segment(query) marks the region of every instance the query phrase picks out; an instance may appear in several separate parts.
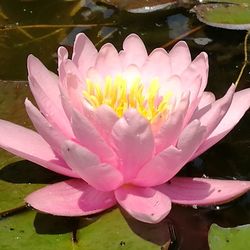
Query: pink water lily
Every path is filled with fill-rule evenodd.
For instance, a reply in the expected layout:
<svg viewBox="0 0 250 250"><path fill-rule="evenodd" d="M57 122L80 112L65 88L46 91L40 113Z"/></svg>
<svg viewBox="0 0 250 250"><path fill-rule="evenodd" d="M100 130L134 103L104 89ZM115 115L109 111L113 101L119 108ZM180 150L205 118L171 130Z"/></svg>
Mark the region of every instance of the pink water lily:
<svg viewBox="0 0 250 250"><path fill-rule="evenodd" d="M112 44L105 44L98 53L95 47L84 34L78 34L75 41L72 59L68 59L68 52L63 46L58 49L58 65L59 77L46 69L40 61L33 56L29 56L28 61L29 84L36 101L38 109L29 100L25 101L26 110L37 132L3 120L0 121L0 146L9 152L29 160L57 173L69 176L69 180L49 185L28 195L25 201L38 210L56 215L71 216L82 216L97 213L118 204L136 219L149 223L158 223L170 212L172 202L180 204L202 206L225 203L241 195L250 189L250 182L196 178L175 177L185 164L205 151L225 136L236 124L250 106L250 89L235 92L235 85L231 86L222 98L215 100L213 93L204 91L208 76L208 63L207 54L202 52L192 61L186 42L178 42L168 54L164 49L158 48L148 55L144 45L140 38L134 34L128 35L123 44L123 50L118 53Z"/></svg>

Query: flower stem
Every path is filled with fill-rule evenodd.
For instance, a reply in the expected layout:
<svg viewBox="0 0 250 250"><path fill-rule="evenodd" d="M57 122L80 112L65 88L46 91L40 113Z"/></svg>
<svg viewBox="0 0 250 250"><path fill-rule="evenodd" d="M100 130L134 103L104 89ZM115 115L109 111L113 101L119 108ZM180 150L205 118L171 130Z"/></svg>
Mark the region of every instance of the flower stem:
<svg viewBox="0 0 250 250"><path fill-rule="evenodd" d="M243 73L246 66L249 62L248 61L248 51L247 47L248 39L250 32L250 30L248 30L245 36L244 43L244 62L241 68L240 72L236 81L235 84L237 86L241 78Z"/></svg>

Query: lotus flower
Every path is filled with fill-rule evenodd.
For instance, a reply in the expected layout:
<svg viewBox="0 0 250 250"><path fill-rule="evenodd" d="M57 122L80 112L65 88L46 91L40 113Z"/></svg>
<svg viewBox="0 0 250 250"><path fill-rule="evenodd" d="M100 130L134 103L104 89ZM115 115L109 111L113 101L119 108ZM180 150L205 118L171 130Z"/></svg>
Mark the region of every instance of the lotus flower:
<svg viewBox="0 0 250 250"><path fill-rule="evenodd" d="M171 203L203 206L227 202L249 190L250 182L212 179L175 177L185 164L205 151L225 136L236 124L250 106L250 89L235 92L235 85L231 86L222 98L215 100L213 93L204 91L208 76L208 63L207 54L202 52L192 61L187 44L182 41L176 44L168 54L163 48L155 49L149 56L140 38L134 34L128 35L123 44L123 50L118 53L112 44L106 44L98 51L88 38L83 34L78 34L74 44L72 60L68 58L67 50L61 46L58 51L58 61L59 77L46 69L38 59L31 55L28 59L29 84L36 101L38 109L27 98L25 104L27 112L37 132L3 120L0 121L0 146L9 152L36 163L50 170L69 177L68 180L47 186L28 195L25 201L38 210L55 215L72 216L82 216L96 213L112 207L117 204L138 220L149 223L157 223L167 216L171 208Z"/></svg>

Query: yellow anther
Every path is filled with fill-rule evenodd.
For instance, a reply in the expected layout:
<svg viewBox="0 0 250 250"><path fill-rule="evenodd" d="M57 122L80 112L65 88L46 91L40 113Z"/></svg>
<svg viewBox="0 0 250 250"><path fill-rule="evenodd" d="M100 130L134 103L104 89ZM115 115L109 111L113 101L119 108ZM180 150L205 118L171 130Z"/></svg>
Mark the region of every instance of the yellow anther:
<svg viewBox="0 0 250 250"><path fill-rule="evenodd" d="M83 93L84 97L92 106L96 108L104 104L108 105L114 110L119 117L123 116L124 112L129 108L135 108L139 113L150 121L154 120L158 117L166 117L167 111L169 106L169 102L171 97L171 93L167 93L163 96L159 96L159 92L160 86L158 79L153 79L150 83L148 89L145 89L143 84L141 83L141 79L137 77L131 82L129 87L125 79L121 76L116 76L113 80L109 75L105 80L103 87L89 80L86 81L86 89Z"/></svg>

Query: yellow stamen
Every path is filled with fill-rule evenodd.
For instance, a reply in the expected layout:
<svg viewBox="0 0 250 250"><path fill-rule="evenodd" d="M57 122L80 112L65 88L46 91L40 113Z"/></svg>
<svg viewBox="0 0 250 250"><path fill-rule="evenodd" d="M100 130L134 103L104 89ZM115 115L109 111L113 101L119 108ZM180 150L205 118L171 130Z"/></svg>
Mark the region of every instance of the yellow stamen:
<svg viewBox="0 0 250 250"><path fill-rule="evenodd" d="M105 104L111 107L116 113L119 117L123 116L124 112L129 108L135 108L139 113L150 121L152 121L158 117L166 117L169 107L169 103L172 93L168 92L163 96L159 96L159 92L160 86L158 79L156 78L151 81L147 90L145 90L144 86L141 82L141 78L136 78L132 81L130 87L122 76L116 76L113 80L110 76L106 77L103 89L101 88L99 84L96 84L90 80L86 80L86 89L83 93L85 99L95 108Z"/></svg>

